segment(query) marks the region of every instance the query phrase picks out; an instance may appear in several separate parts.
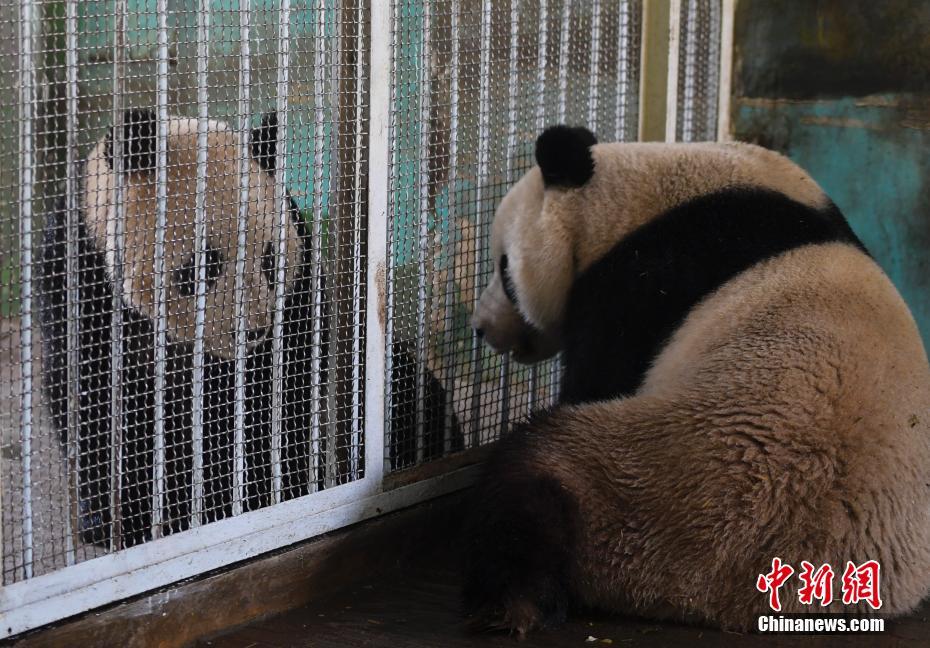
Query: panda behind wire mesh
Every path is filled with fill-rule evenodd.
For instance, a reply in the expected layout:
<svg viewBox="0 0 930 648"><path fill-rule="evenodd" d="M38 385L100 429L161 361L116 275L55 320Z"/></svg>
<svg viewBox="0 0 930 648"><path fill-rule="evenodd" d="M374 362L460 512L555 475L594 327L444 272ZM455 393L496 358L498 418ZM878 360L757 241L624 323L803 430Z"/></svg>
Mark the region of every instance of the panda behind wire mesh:
<svg viewBox="0 0 930 648"><path fill-rule="evenodd" d="M78 403L69 404L67 300L67 219L63 207L47 219L42 256L41 319L47 362L44 383L53 421L65 443L70 426L77 430L77 481L80 531L85 542L108 543L112 533L111 505L120 507L121 543L132 545L151 538L154 435L154 321L157 311L154 280L156 209L156 114L151 110L127 110L116 164L113 128L93 147L82 168L77 249L78 346L79 350ZM204 209L206 233L203 392L203 520L215 520L231 515L233 487L236 321L235 291L240 183L240 134L221 121L208 121ZM198 120L171 116L167 122L167 197L164 253L167 324L164 408L166 533L187 528L191 514L193 349L196 309L195 217L198 164ZM269 113L251 133L243 283L246 350L244 457L245 511L267 505L271 498L272 342L280 210L275 198L276 115ZM327 318L323 316L319 368L311 367L313 297L310 231L291 197L285 235L283 337L282 500L308 493L310 485L311 382L325 383ZM114 278L122 277L121 430L118 502L111 502L112 464L111 332L113 321ZM117 169L122 169L123 229L122 258L117 258L116 203Z"/></svg>

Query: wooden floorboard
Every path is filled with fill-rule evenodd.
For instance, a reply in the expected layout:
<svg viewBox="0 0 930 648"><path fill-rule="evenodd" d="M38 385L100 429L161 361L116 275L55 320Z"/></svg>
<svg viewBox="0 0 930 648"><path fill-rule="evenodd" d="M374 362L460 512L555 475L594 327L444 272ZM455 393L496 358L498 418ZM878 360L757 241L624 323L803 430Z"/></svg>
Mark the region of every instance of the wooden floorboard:
<svg viewBox="0 0 930 648"><path fill-rule="evenodd" d="M819 636L743 635L709 629L593 615L577 616L559 628L536 633L520 644L510 637L499 635L470 635L464 629L458 606L459 581L456 570L449 564L432 560L427 564L365 580L326 599L196 644L198 648L267 648L276 647L351 648L406 648L445 647L452 648L508 646L561 648L566 647L690 646L724 648L746 645L779 648L793 646L871 648L930 646L930 602L909 618L888 622L885 634Z"/></svg>

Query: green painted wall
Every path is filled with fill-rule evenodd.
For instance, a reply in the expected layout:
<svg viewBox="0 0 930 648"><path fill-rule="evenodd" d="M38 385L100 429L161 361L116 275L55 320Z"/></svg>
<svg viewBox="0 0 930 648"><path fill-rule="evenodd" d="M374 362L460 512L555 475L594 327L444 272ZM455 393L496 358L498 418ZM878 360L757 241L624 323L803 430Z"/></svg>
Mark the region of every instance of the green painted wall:
<svg viewBox="0 0 930 648"><path fill-rule="evenodd" d="M930 36L930 3L907 0L820 0L813 2L793 2L789 0L739 0L735 26L735 64L732 124L734 137L782 151L808 170L845 213L851 225L902 293L920 326L926 346L930 347Z"/></svg>

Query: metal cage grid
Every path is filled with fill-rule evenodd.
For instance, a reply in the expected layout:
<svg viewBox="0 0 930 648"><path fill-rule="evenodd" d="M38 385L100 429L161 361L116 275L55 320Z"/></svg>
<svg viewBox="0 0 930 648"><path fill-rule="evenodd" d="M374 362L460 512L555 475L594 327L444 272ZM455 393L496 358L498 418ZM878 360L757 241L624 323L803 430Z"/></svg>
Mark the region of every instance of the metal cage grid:
<svg viewBox="0 0 930 648"><path fill-rule="evenodd" d="M432 1L394 0L389 234L387 379L392 383L386 402L386 470L408 468L455 451L489 443L532 410L557 400L558 360L530 368L521 367L487 349L469 327L468 316L491 273L489 255L490 227L495 207L510 185L532 165L535 136L548 124L588 125L602 141L635 139L638 123L639 73L641 3L633 1L613 2L558 0L436 0Z"/></svg>
<svg viewBox="0 0 930 648"><path fill-rule="evenodd" d="M362 0L267 3L143 0L39 3L4 4L0 38L0 112L10 127L0 137L0 151L9 162L2 175L0 294L0 452L2 489L3 584L26 579L104 554L353 480L363 476L363 423L368 84L368 5ZM151 168L135 170L131 158L112 154L110 188L85 196L82 187L105 179L83 162L108 132L115 152L140 145L139 112L155 115ZM158 208L143 218L133 203L146 189L156 193ZM261 147L274 178L266 184L255 175L256 146ZM101 230L87 218L108 211Z"/></svg>
<svg viewBox="0 0 930 648"><path fill-rule="evenodd" d="M717 139L720 60L721 53L720 42L722 11L721 0L680 0L680 27L678 59L676 140L685 142L710 141Z"/></svg>

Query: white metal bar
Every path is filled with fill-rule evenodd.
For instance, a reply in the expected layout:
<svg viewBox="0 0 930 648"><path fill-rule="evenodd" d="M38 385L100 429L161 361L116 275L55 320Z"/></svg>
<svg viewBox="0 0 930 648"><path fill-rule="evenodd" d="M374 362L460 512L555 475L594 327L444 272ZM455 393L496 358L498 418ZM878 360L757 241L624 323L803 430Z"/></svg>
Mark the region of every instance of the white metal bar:
<svg viewBox="0 0 930 648"><path fill-rule="evenodd" d="M196 527L203 522L203 428L204 406L203 392L204 372L204 340L206 277L206 252L207 242L206 219L206 184L208 153L209 100L207 75L208 71L210 16L210 0L200 0L198 4L197 23L197 59L196 66L198 117L196 198L194 243L195 249L196 286L195 291L195 316L192 385L192 461L191 526Z"/></svg>
<svg viewBox="0 0 930 648"><path fill-rule="evenodd" d="M717 110L719 102L720 62L720 40L722 23L721 8L721 0L712 0L707 7L709 14L708 19L710 27L706 64L707 76L706 86L707 90L706 96L702 97L704 114L704 118L701 127L703 131L701 135L701 140L712 140L716 138L716 128L718 119Z"/></svg>
<svg viewBox="0 0 930 648"><path fill-rule="evenodd" d="M251 151L251 61L250 38L251 9L249 0L240 0L238 10L240 38L238 92L239 168L239 193L236 228L237 232L234 291L235 295L236 321L234 397L233 452L233 474L232 515L237 516L243 513L243 503L246 497L245 482L245 387L246 353L245 264L247 239L246 231L249 208L252 160Z"/></svg>
<svg viewBox="0 0 930 648"><path fill-rule="evenodd" d="M615 141L622 141L626 139L628 98L629 92L629 71L630 67L628 58L630 31L630 13L629 0L622 0L618 10L618 46L616 72L616 86L617 90L615 112Z"/></svg>
<svg viewBox="0 0 930 648"><path fill-rule="evenodd" d="M326 461L324 477L324 487L329 488L339 483L339 418L340 412L338 394L345 387L340 364L344 358L340 351L345 326L338 320L341 314L343 294L341 283L346 280L341 273L342 261L341 256L346 252L338 247L345 224L333 219L327 237L330 253L324 263L325 273L337 279L332 295L332 307L329 311L330 344L327 348L327 363L332 369L331 389L326 389ZM327 147L336 158L340 155L339 124L341 118L339 94L342 76L342 41L344 30L340 24L339 1L328 0L327 16L332 22L328 35L333 41L331 47L327 48L329 82L327 91L330 128ZM329 194L334 202L343 200L341 176L344 171L338 162L330 166L329 181Z"/></svg>
<svg viewBox="0 0 930 648"><path fill-rule="evenodd" d="M685 142L694 141L694 125L697 61L697 0L687 0L687 13L685 25L684 71L684 95L681 102L682 112L680 119L682 126L682 133L681 140Z"/></svg>
<svg viewBox="0 0 930 648"><path fill-rule="evenodd" d="M538 8L539 14L539 21L538 44L537 84L536 127L539 133L545 127L546 105L545 97L548 59L547 61L547 53L548 21L547 8L547 0L539 0Z"/></svg>
<svg viewBox="0 0 930 648"><path fill-rule="evenodd" d="M275 171L275 203L278 207L276 270L272 350L272 416L271 449L272 479L272 502L277 505L281 500L282 483L281 454L282 421L283 413L283 320L285 289L285 267L290 207L286 189L287 180L288 104L289 78L289 44L290 0L282 0L279 6L277 73L277 137Z"/></svg>
<svg viewBox="0 0 930 648"><path fill-rule="evenodd" d="M372 488L375 483L368 478L334 487L311 497L296 498L271 507L218 521L156 543L142 544L25 581L5 586L0 601L0 635L4 638L89 610L262 554L277 548L291 544L469 486L478 477L478 466L472 466L382 493Z"/></svg>
<svg viewBox="0 0 930 648"><path fill-rule="evenodd" d="M732 83L733 45L734 14L736 0L722 0L721 11L720 44L720 67L718 89L717 122L717 140L722 141L727 141L731 139L730 126L730 107Z"/></svg>
<svg viewBox="0 0 930 648"><path fill-rule="evenodd" d="M22 0L20 4L20 139L21 158L19 191L20 213L20 289L20 355L22 378L21 396L22 402L20 429L21 437L23 502L22 538L24 578L29 579L33 577L33 541L32 474L31 464L32 454L33 416L32 302L32 207L34 183L34 152L35 86L36 78L34 54L34 0Z"/></svg>
<svg viewBox="0 0 930 648"><path fill-rule="evenodd" d="M539 30L538 35L537 66L536 121L536 133L541 133L545 127L546 109L547 102L545 97L548 59L547 54L548 20L546 0L539 0L538 9ZM537 392L539 383L539 367L537 363L532 365L528 382L529 396L529 406L532 411L538 406Z"/></svg>
<svg viewBox="0 0 930 648"><path fill-rule="evenodd" d="M489 3L484 3L481 9L480 36L478 153L475 202L476 208L474 242L475 240L473 313L477 307L480 295L478 284L484 273L483 226L485 194L485 187L488 177L490 102L490 55L491 41L490 36L491 8ZM472 361L473 381L471 399L471 445L474 447L480 444L480 406L482 386L482 341L473 330L472 337Z"/></svg>
<svg viewBox="0 0 930 648"><path fill-rule="evenodd" d="M78 520L79 506L78 476L80 389L80 318L79 261L79 238L77 164L78 65L77 48L77 0L67 0L66 5L66 94L67 98L66 151L66 255L67 333L67 378L68 386L67 409L67 513L65 517L66 531L66 566L74 565L76 540L74 536L74 523Z"/></svg>
<svg viewBox="0 0 930 648"><path fill-rule="evenodd" d="M311 460L310 491L318 489L321 463L321 379L322 328L325 315L323 307L325 300L322 263L323 175L323 163L325 128L325 70L326 36L325 31L326 9L324 0L320 0L320 5L316 17L314 36L314 161L311 236L312 309L311 336L311 417L310 444ZM329 344L334 345L333 332L329 332ZM328 371L335 374L335 367L329 367Z"/></svg>
<svg viewBox="0 0 930 648"><path fill-rule="evenodd" d="M371 54L372 66L371 125L372 137L375 137L375 117L380 117L383 109L384 132L379 134L386 138L387 151L385 161L390 166L378 167L374 165L374 156L370 155L370 176L374 177L386 169L384 206L385 232L384 283L385 295L383 315L384 319L384 375L381 381L385 385L382 418L384 429L381 447L382 473L390 470L390 458L385 450L393 432L393 403L394 399L393 362L395 287L395 270L394 241L395 233L392 218L393 197L391 192L394 188L390 170L397 168L397 137L394 130L397 126L392 113L394 105L393 84L399 82L398 57L392 42L394 35L400 32L400 12L394 13L389 10L381 19L387 21L385 42L378 41L383 49L376 49L375 6L372 6L372 49ZM376 74L375 59L382 63L380 69L388 81L386 94L380 99L386 103L382 107L375 102ZM373 226L371 218L381 204L373 201L374 197L370 192L369 240L372 240ZM369 319L369 343L372 338ZM369 301L369 318L373 310ZM369 269L374 261L369 258ZM379 305L375 303L374 308L379 309ZM383 5L392 5L390 1ZM369 282L369 286L377 286Z"/></svg>
<svg viewBox="0 0 930 648"><path fill-rule="evenodd" d="M559 58L558 66L559 92L558 112L557 121L561 124L565 122L567 111L568 72L570 51L570 29L572 0L563 0L560 27ZM557 380L551 378L551 374L558 376L560 369L560 362L557 356L552 362L550 371L549 396L550 402L555 402L556 398Z"/></svg>
<svg viewBox="0 0 930 648"><path fill-rule="evenodd" d="M344 225L333 218L327 235L330 253L323 263L325 273L336 280L331 291L331 308L327 314L330 343L327 348L327 364L332 377L328 382L325 398L327 415L325 423L326 447L324 473L324 489L338 484L338 418L339 414L337 394L342 387L339 378L341 373L337 370L341 358L338 352L341 339L340 323L338 319L341 294L340 251L338 244L341 233L337 231ZM339 103L339 93L341 74L341 52L338 3L333 0L327 0L327 7L327 25L324 33L333 39L333 45L326 50L328 59L325 64L329 77L329 86L326 91L329 128L327 148L333 156L329 175L329 194L333 200L341 200L342 190L340 182L341 169L338 160L340 145L338 138L339 122L341 118Z"/></svg>
<svg viewBox="0 0 930 648"><path fill-rule="evenodd" d="M166 351L167 339L167 293L165 283L165 241L167 221L167 161L168 119L168 59L167 0L157 0L156 6L157 34L156 110L158 123L156 145L156 213L154 259L154 293L156 308L154 339L154 414L153 473L151 531L153 539L160 538L163 528L163 513L165 502L165 436L164 432Z"/></svg>
<svg viewBox="0 0 930 648"><path fill-rule="evenodd" d="M123 394L122 390L123 338L123 257L125 220L124 201L124 151L123 88L125 77L125 40L127 11L126 0L116 0L114 5L115 17L113 64L113 129L114 201L115 220L112 224L108 223L108 229L112 228L113 263L111 268L112 278L111 362L110 473L110 516L111 520L110 539L111 550L119 550L122 545L122 462Z"/></svg>
<svg viewBox="0 0 930 648"><path fill-rule="evenodd" d="M385 290L389 289L391 265L387 256L391 136L392 80L396 78L393 72L394 56L392 49L392 10L390 2L372 2L370 9L370 67L368 167L368 196L365 367L365 478L361 481L369 492L380 492L385 466L386 431L389 424L385 416L385 409L390 402L388 355L389 343L386 339L390 318L390 295L385 299Z"/></svg>
<svg viewBox="0 0 930 648"><path fill-rule="evenodd" d="M350 470L353 481L359 477L362 438L361 419L362 361L362 338L364 334L361 314L363 305L361 300L363 280L361 235L363 230L362 207L363 194L362 183L363 175L364 125L363 104L366 79L365 74L365 20L367 12L364 2L358 2L356 18L357 31L354 47L357 54L355 61L355 140L353 151L355 157L353 209L353 256L352 275L353 279L352 296L353 319L352 330L352 381Z"/></svg>
<svg viewBox="0 0 930 648"><path fill-rule="evenodd" d="M420 56L418 63L419 113L418 119L419 141L417 186L419 199L418 212L417 272L416 339L414 395L415 411L415 441L416 463L422 463L425 453L425 393L426 353L428 332L426 324L427 298L427 268L426 255L429 244L428 215L429 209L430 131L432 77L430 66L431 47L430 2L420 4L423 11Z"/></svg>
<svg viewBox="0 0 930 648"><path fill-rule="evenodd" d="M558 82L558 123L564 123L566 117L567 103L568 67L568 62L570 51L570 24L571 18L572 0L562 0L562 13L560 23Z"/></svg>
<svg viewBox="0 0 930 648"><path fill-rule="evenodd" d="M449 172L447 188L448 202L447 241L444 251L446 274L443 326L451 326L455 304L455 280L456 260L455 247L457 188L458 164L459 100L459 72L461 35L459 29L459 13L460 9L458 0L450 0L450 13L451 55L449 81L450 85L449 158ZM443 429L443 450L445 454L452 451L452 431L454 419L454 390L452 386L455 379L454 363L449 360L455 355L455 338L449 331L445 331L444 344L443 378L445 387L445 417Z"/></svg>
<svg viewBox="0 0 930 648"><path fill-rule="evenodd" d="M601 10L599 0L591 0L591 18L592 22L590 52L590 65L588 94L589 104L588 127L593 133L598 133L599 115L599 102L600 80L599 76L600 62L601 38L600 34Z"/></svg>
<svg viewBox="0 0 930 648"><path fill-rule="evenodd" d="M519 82L517 61L519 44L519 0L510 0L510 22L508 56L508 96L506 116L507 120L507 145L505 163L505 183L509 184L513 182L513 170L516 147L516 133L517 129L516 120L516 97L520 87ZM511 361L510 354L505 354L502 360L500 372L501 410L500 435L505 434L509 426L510 419L511 373Z"/></svg>
<svg viewBox="0 0 930 648"><path fill-rule="evenodd" d="M666 98L666 112L665 141L674 142L676 138L678 92L680 32L681 0L670 0L668 35L669 41L668 52Z"/></svg>

